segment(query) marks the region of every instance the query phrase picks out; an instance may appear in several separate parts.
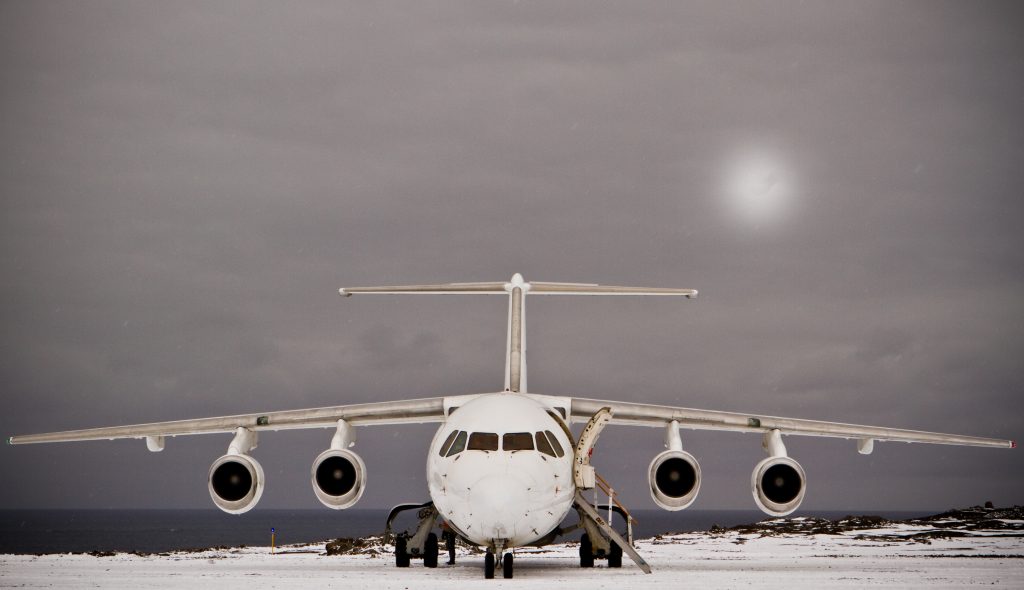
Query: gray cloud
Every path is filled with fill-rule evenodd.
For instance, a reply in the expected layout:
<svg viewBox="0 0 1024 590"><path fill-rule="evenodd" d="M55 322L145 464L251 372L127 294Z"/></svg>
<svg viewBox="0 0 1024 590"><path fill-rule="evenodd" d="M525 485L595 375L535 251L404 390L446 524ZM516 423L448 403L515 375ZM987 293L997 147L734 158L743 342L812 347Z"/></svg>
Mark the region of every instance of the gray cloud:
<svg viewBox="0 0 1024 590"><path fill-rule="evenodd" d="M495 390L502 384L506 303L498 298L338 299L340 285L504 279L517 271L532 279L695 287L703 293L697 302L535 298L529 305L530 385L536 391L1019 438L1024 424L1019 359L1024 334L1022 220L1021 11L1014 3L856 3L849 6L561 3L338 5L106 3L9 3L0 8L0 196L0 319L1 432L8 434L231 413ZM229 441L202 437L176 439L158 456L134 442L0 449L0 468L19 477L0 491L0 507L207 507L206 469ZM812 477L811 508L939 508L983 501L1020 502L1021 460L1014 452L881 444L870 458L856 456L849 442L797 440L788 443ZM431 428L381 428L359 432L372 479L365 506L385 506L424 495L422 456ZM792 183L792 207L779 223L744 223L725 207L729 164L747 149L767 153ZM749 508L749 472L761 452L753 437L698 433L684 436L705 466L704 508ZM271 476L266 507L314 506L307 465L330 440L326 432L266 434L257 453ZM603 436L597 461L636 506L649 507L641 469L662 444L660 431L615 428ZM57 465L81 485L73 498L54 485ZM156 482L148 492L126 474L126 465Z"/></svg>

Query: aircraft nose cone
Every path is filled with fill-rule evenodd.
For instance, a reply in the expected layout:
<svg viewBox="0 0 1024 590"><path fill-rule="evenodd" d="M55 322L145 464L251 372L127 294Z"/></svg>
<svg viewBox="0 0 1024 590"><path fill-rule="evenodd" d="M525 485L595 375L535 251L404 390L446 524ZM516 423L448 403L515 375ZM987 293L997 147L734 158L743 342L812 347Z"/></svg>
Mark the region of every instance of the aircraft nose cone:
<svg viewBox="0 0 1024 590"><path fill-rule="evenodd" d="M472 507L473 519L479 523L481 533L486 537L492 539L510 539L516 536L516 525L519 520L525 518L528 508L528 489L524 482L512 476L489 476L478 481L470 489L469 500Z"/></svg>

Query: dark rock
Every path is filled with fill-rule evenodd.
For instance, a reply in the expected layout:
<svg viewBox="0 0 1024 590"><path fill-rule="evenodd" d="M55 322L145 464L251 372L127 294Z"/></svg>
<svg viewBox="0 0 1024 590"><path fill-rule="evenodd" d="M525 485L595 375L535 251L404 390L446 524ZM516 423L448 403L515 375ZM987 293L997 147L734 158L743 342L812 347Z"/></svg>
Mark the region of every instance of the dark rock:
<svg viewBox="0 0 1024 590"><path fill-rule="evenodd" d="M877 529L896 524L912 525L925 530L903 533L897 531L884 535L858 535L859 540L868 538L927 543L932 539L976 536L976 532L983 531L990 535L992 531L999 531L1001 536L1024 537L1024 506L1015 506L1004 508L984 508L977 506L968 508L948 511L937 515L903 521L891 521L879 516L849 516L836 520L811 517L781 518L767 519L754 524L738 525L725 529L715 526L708 532L715 535L731 532L743 535L775 536L784 534L793 535L835 535L871 529Z"/></svg>
<svg viewBox="0 0 1024 590"><path fill-rule="evenodd" d="M329 542L325 545L326 555L342 555L354 553L356 550L366 548L368 544L366 539L348 538L339 538Z"/></svg>

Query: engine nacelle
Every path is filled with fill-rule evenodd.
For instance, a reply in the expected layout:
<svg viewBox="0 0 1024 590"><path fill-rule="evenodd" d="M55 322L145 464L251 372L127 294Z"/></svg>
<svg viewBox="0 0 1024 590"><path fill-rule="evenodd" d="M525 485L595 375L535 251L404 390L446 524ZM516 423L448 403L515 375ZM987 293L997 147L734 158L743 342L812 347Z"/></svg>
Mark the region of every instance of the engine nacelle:
<svg viewBox="0 0 1024 590"><path fill-rule="evenodd" d="M311 471L312 486L317 497L325 506L334 509L343 509L351 507L360 499L365 489L366 479L366 467L360 456L351 451L343 449L329 449L320 454L314 461Z"/></svg>
<svg viewBox="0 0 1024 590"><path fill-rule="evenodd" d="M659 454L652 460L649 470L649 484L652 498L657 505L665 510L676 511L684 509L691 505L698 495L701 482L701 470L698 462L691 454L681 450L668 450Z"/></svg>
<svg viewBox="0 0 1024 590"><path fill-rule="evenodd" d="M227 454L215 460L210 469L208 486L211 497L219 509L232 514L240 514L246 512L255 506L262 495L265 484L264 472L260 464L253 457L243 454Z"/></svg>
<svg viewBox="0 0 1024 590"><path fill-rule="evenodd" d="M789 515L799 507L803 500L806 488L806 478L804 470L800 464L787 456L767 457L757 464L752 473L751 481L753 496L758 507L767 514L779 517Z"/></svg>

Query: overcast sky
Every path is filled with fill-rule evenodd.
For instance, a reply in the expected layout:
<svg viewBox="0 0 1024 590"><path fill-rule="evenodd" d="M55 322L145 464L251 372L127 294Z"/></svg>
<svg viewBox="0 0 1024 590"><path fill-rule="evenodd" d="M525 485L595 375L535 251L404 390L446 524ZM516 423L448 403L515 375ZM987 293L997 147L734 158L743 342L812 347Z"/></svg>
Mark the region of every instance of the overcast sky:
<svg viewBox="0 0 1024 590"><path fill-rule="evenodd" d="M538 393L639 401L1016 439L1024 437L1024 116L1024 10L1015 2L682 3L678 2L481 3L27 2L0 3L0 315L0 434L4 435L502 389L507 301L499 297L338 298L337 287L403 283L525 279L697 288L701 299L531 298L528 302L530 388ZM0 508L212 508L205 477L230 435L169 439L165 452L151 455L140 440L0 448ZM860 457L852 441L788 438L787 447L809 474L805 509L941 509L984 502L1024 503L1024 452L887 443ZM376 508L427 498L423 464L432 426L360 428L357 448L369 467L369 487L359 507ZM684 446L700 459L705 479L695 509L753 509L748 474L763 454L757 436L683 431ZM331 430L263 434L256 453L269 478L260 508L318 507L309 482L310 463L330 443ZM611 426L602 437L593 461L634 508L654 508L646 488L646 465L662 447L662 430Z"/></svg>

